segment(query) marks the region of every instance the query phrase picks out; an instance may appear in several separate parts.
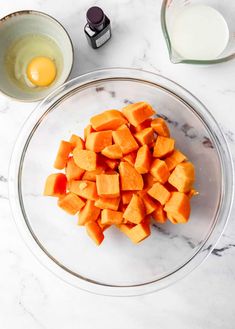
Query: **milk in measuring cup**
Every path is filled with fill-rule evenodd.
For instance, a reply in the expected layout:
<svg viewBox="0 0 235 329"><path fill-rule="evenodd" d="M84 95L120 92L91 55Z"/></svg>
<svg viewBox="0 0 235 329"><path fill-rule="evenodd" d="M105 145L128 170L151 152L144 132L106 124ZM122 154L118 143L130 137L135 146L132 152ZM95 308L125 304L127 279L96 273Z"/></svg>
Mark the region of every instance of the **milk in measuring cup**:
<svg viewBox="0 0 235 329"><path fill-rule="evenodd" d="M186 59L203 60L209 60L216 59L225 49L229 39L229 30L226 22L223 16L215 9L209 6L203 5L193 5L184 8L175 18L170 33L170 37L173 49L182 57Z"/></svg>

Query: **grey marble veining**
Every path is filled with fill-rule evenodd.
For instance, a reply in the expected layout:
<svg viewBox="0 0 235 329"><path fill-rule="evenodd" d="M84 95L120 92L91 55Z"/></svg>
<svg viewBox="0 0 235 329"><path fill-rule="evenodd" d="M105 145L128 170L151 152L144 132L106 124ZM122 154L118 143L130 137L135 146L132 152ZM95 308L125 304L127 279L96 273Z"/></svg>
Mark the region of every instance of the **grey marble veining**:
<svg viewBox="0 0 235 329"><path fill-rule="evenodd" d="M132 329L155 328L168 329L173 327L178 329L233 329L235 321L235 307L233 302L235 293L235 208L233 208L230 221L218 244L201 267L175 285L151 295L132 298L114 298L92 295L74 288L60 280L43 267L33 256L23 242L16 228L8 202L8 169L12 148L22 125L37 104L26 104L14 101L0 95L0 255L1 262L0 287L0 329L18 329L80 328L85 329L128 328ZM186 65L175 65L170 63L161 31L159 15L161 0L122 0L118 1L110 0L92 2L103 7L111 19L113 31L113 37L104 47L96 51L89 48L83 32L86 8L91 4L86 1L66 0L66 6L64 0L25 0L17 1L1 1L1 16L20 9L31 8L47 12L60 20L68 30L74 43L76 57L72 77L99 68L115 66L135 67L152 71L166 76L187 88L207 106L224 131L235 161L235 114L234 110L235 98L235 86L234 61L209 67L201 67ZM210 149L213 145L207 136L198 136L192 127L186 122L180 124L174 118L168 118L169 125L178 127L187 138L199 138L204 147ZM191 249L195 242L185 237L185 243ZM164 234L168 237L163 227L156 227ZM127 94L125 104L132 103ZM110 97L115 97L112 90L108 90ZM175 234L168 239L178 239Z"/></svg>

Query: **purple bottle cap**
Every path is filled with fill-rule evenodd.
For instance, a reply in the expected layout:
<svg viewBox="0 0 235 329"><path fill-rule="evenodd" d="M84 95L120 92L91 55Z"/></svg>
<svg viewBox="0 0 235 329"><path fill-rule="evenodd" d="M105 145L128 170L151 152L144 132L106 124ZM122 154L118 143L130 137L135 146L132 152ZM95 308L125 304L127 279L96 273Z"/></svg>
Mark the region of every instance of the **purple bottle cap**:
<svg viewBox="0 0 235 329"><path fill-rule="evenodd" d="M92 27L94 28L98 28L101 24L103 24L105 20L105 16L103 10L99 7L95 6L90 8L89 8L86 15L88 24Z"/></svg>

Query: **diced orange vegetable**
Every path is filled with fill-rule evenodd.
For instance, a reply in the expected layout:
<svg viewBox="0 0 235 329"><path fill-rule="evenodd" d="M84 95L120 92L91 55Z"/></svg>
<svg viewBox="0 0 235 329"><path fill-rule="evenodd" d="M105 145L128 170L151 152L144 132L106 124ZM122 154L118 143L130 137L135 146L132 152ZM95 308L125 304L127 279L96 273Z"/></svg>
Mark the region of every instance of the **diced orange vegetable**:
<svg viewBox="0 0 235 329"><path fill-rule="evenodd" d="M123 215L123 218L135 224L139 224L145 217L146 213L144 204L142 200L138 195L134 194L133 194L132 198L125 211Z"/></svg>
<svg viewBox="0 0 235 329"><path fill-rule="evenodd" d="M171 174L169 178L169 183L175 187L176 187L179 192L189 192L192 188L193 184L195 180L195 170L193 164L190 162L184 162L177 165Z"/></svg>
<svg viewBox="0 0 235 329"><path fill-rule="evenodd" d="M82 138L74 134L71 135L73 136L71 136L69 141L72 145L73 148L78 147L76 148L83 149L85 148L85 143Z"/></svg>
<svg viewBox="0 0 235 329"><path fill-rule="evenodd" d="M69 182L69 188L70 192L74 193L78 195L83 198L91 200L97 200L98 198L96 186L96 183L91 181L79 180L73 180Z"/></svg>
<svg viewBox="0 0 235 329"><path fill-rule="evenodd" d="M122 191L121 196L123 205L124 204L125 206L125 204L129 204L132 198L134 192L132 191Z"/></svg>
<svg viewBox="0 0 235 329"><path fill-rule="evenodd" d="M94 205L94 201L90 200L87 200L85 205L81 210L78 215L78 225L84 225L88 222L91 221L95 221L97 220L99 216L101 211L100 208L99 208Z"/></svg>
<svg viewBox="0 0 235 329"><path fill-rule="evenodd" d="M130 126L132 127L130 128L133 133L136 133L142 131L143 129L151 127L151 124L152 120L153 119L149 118L147 119L143 122L135 127L134 126Z"/></svg>
<svg viewBox="0 0 235 329"><path fill-rule="evenodd" d="M105 166L102 166L98 165L96 169L91 171L85 171L84 175L82 177L83 180L96 181L96 176L100 174L105 173Z"/></svg>
<svg viewBox="0 0 235 329"><path fill-rule="evenodd" d="M170 220L172 224L177 224L177 220L169 213L166 214L168 215L166 215L169 220Z"/></svg>
<svg viewBox="0 0 235 329"><path fill-rule="evenodd" d="M124 124L127 122L126 120L120 111L116 110L109 110L102 113L92 117L90 120L92 126L96 131L107 130L114 130L116 129L123 124Z"/></svg>
<svg viewBox="0 0 235 329"><path fill-rule="evenodd" d="M68 213L74 215L79 211L85 206L85 203L80 197L73 193L69 193L64 196L58 199L58 206L64 210Z"/></svg>
<svg viewBox="0 0 235 329"><path fill-rule="evenodd" d="M90 133L87 137L85 145L87 150L89 150L99 153L97 152L101 152L106 146L108 146L112 145L112 131L110 130L107 130L103 131Z"/></svg>
<svg viewBox="0 0 235 329"><path fill-rule="evenodd" d="M152 215L152 216L156 222L161 223L165 223L167 221L167 217L166 213L163 208L163 206L159 203L157 203L157 207L156 208L151 215Z"/></svg>
<svg viewBox="0 0 235 329"><path fill-rule="evenodd" d="M113 170L117 168L119 164L119 161L114 159L105 158L104 161L104 162L109 168Z"/></svg>
<svg viewBox="0 0 235 329"><path fill-rule="evenodd" d="M44 195L49 196L53 196L60 197L60 196L65 194L66 193L66 189L67 181L66 176L62 173L56 173L48 176L46 182L44 190Z"/></svg>
<svg viewBox="0 0 235 329"><path fill-rule="evenodd" d="M140 147L137 153L135 164L135 168L140 174L144 174L149 172L150 168L151 160L151 153L147 145L144 145Z"/></svg>
<svg viewBox="0 0 235 329"><path fill-rule="evenodd" d="M131 229L136 225L132 224L122 224L115 226L130 239L131 237Z"/></svg>
<svg viewBox="0 0 235 329"><path fill-rule="evenodd" d="M137 102L139 103L130 104L122 109L124 115L132 125L136 127L137 126L143 122L155 113L150 104L149 104L145 102Z"/></svg>
<svg viewBox="0 0 235 329"><path fill-rule="evenodd" d="M157 202L156 202L148 195L146 190L141 190L143 191L139 191L138 194L141 198L143 202L145 207L145 211L146 215L148 215L152 213L157 207Z"/></svg>
<svg viewBox="0 0 235 329"><path fill-rule="evenodd" d="M106 146L101 152L102 154L107 157L111 159L121 159L123 155L122 152L122 151L119 145L115 144L108 146Z"/></svg>
<svg viewBox="0 0 235 329"><path fill-rule="evenodd" d="M148 222L147 221L143 221L143 222L137 225L136 225L130 229L130 231L126 233L133 243L137 244L138 243L142 241L150 235L150 226Z"/></svg>
<svg viewBox="0 0 235 329"><path fill-rule="evenodd" d="M69 155L73 148L72 144L66 141L61 141L57 154L54 164L54 168L59 169L64 169L67 163L69 156Z"/></svg>
<svg viewBox="0 0 235 329"><path fill-rule="evenodd" d="M159 136L168 137L170 136L170 132L168 127L164 119L160 118L157 118L153 120L152 119L151 126L154 130Z"/></svg>
<svg viewBox="0 0 235 329"><path fill-rule="evenodd" d="M178 150L176 148L171 155L165 159L165 161L168 167L169 171L171 171L180 163L186 160L186 156Z"/></svg>
<svg viewBox="0 0 235 329"><path fill-rule="evenodd" d="M124 129L118 130L112 132L113 139L116 144L119 145L124 155L129 153L138 149L139 146L138 145L130 131L128 127L125 127Z"/></svg>
<svg viewBox="0 0 235 329"><path fill-rule="evenodd" d="M122 161L125 161L129 163L133 166L134 166L137 154L136 152L132 152L128 154L124 156L123 155Z"/></svg>
<svg viewBox="0 0 235 329"><path fill-rule="evenodd" d="M136 169L127 162L120 162L119 168L120 180L121 184L121 188L123 191L132 190L142 190L143 188L143 179L141 175L141 174L138 173Z"/></svg>
<svg viewBox="0 0 235 329"><path fill-rule="evenodd" d="M116 211L108 209L103 209L101 213L101 223L107 225L118 225L122 223L123 217L123 213L119 211Z"/></svg>
<svg viewBox="0 0 235 329"><path fill-rule="evenodd" d="M95 201L95 206L100 207L98 208L105 209L118 210L119 205L120 201L120 197L115 198L99 197L98 200Z"/></svg>
<svg viewBox="0 0 235 329"><path fill-rule="evenodd" d="M84 128L84 138L86 141L86 139L90 133L94 132L95 131L90 124L88 125Z"/></svg>
<svg viewBox="0 0 235 329"><path fill-rule="evenodd" d="M163 184L166 183L170 175L169 169L168 168L164 160L156 159L152 162L150 170L151 175L155 178L155 180Z"/></svg>
<svg viewBox="0 0 235 329"><path fill-rule="evenodd" d="M152 185L156 182L154 177L149 173L143 175L144 183L144 189L148 189L152 187Z"/></svg>
<svg viewBox="0 0 235 329"><path fill-rule="evenodd" d="M160 136L158 136L156 142L154 146L153 156L159 158L161 158L167 156L172 152L173 152L175 143L174 139L166 137Z"/></svg>
<svg viewBox="0 0 235 329"><path fill-rule="evenodd" d="M119 178L119 174L101 174L96 176L96 181L97 191L99 196L104 197L115 198L119 196L120 194Z"/></svg>
<svg viewBox="0 0 235 329"><path fill-rule="evenodd" d="M120 231L127 235L133 243L138 243L150 235L150 226L152 218L158 223L165 223L168 219L174 224L187 222L190 214L190 198L199 193L193 187L195 173L193 164L187 161L186 156L175 148L175 140L170 137L170 132L164 119L160 118L155 119L151 118L154 111L150 104L143 101L123 107L122 112L115 110L109 110L94 116L90 120L90 124L84 130L84 140L73 133L69 142L62 141L55 162L55 168L64 169L66 174L53 174L48 177L45 186L44 194L59 197L57 205L70 214L75 214L79 211L78 224L86 226L87 233L98 246L104 238L103 232L112 225L119 227Z"/></svg>
<svg viewBox="0 0 235 329"><path fill-rule="evenodd" d="M167 213L171 215L177 222L178 223L184 223L188 221L190 214L190 201L189 197L185 194L180 192L172 192L170 199L166 203L164 209Z"/></svg>
<svg viewBox="0 0 235 329"><path fill-rule="evenodd" d="M104 238L104 235L102 230L98 224L99 223L93 222L95 221L91 221L87 223L85 225L87 233L92 240L98 245L100 245L102 242Z"/></svg>
<svg viewBox="0 0 235 329"><path fill-rule="evenodd" d="M152 187L149 189L147 193L152 197L158 201L163 205L169 200L171 194L170 193L163 185L157 182L158 183L154 183Z"/></svg>
<svg viewBox="0 0 235 329"><path fill-rule="evenodd" d="M88 150L82 150L75 148L73 151L74 160L76 165L80 167L82 169L90 171L95 170L97 166L97 156L95 152Z"/></svg>
<svg viewBox="0 0 235 329"><path fill-rule="evenodd" d="M97 221L97 223L100 227L103 233L108 227L109 229L110 225L103 224L101 223L101 219L100 217Z"/></svg>
<svg viewBox="0 0 235 329"><path fill-rule="evenodd" d="M85 170L82 169L77 166L74 161L73 157L70 157L68 160L67 165L65 169L66 175L68 180L81 179L82 175L84 174Z"/></svg>
<svg viewBox="0 0 235 329"><path fill-rule="evenodd" d="M148 144L148 145L154 142L154 133L152 128L150 127L151 128L146 128L139 132L138 132L134 135L136 139L140 145Z"/></svg>

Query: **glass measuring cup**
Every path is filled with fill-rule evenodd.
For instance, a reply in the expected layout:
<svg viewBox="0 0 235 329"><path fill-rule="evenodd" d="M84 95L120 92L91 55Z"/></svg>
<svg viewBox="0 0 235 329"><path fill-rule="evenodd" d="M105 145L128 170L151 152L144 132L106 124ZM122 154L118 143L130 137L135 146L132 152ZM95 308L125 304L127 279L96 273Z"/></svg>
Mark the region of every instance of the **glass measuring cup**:
<svg viewBox="0 0 235 329"><path fill-rule="evenodd" d="M231 1L225 0L226 1L216 0L163 0L162 4L161 13L161 22L163 33L168 49L170 59L172 63L204 64L213 64L227 61L235 58L235 1ZM207 60L202 59L198 60L198 59L185 58L179 55L172 45L172 39L171 41L170 31L174 23L174 20L181 10L186 8L186 6L198 5L198 4L212 7L222 14L228 26L229 32L229 39L226 47L220 55L214 59Z"/></svg>

